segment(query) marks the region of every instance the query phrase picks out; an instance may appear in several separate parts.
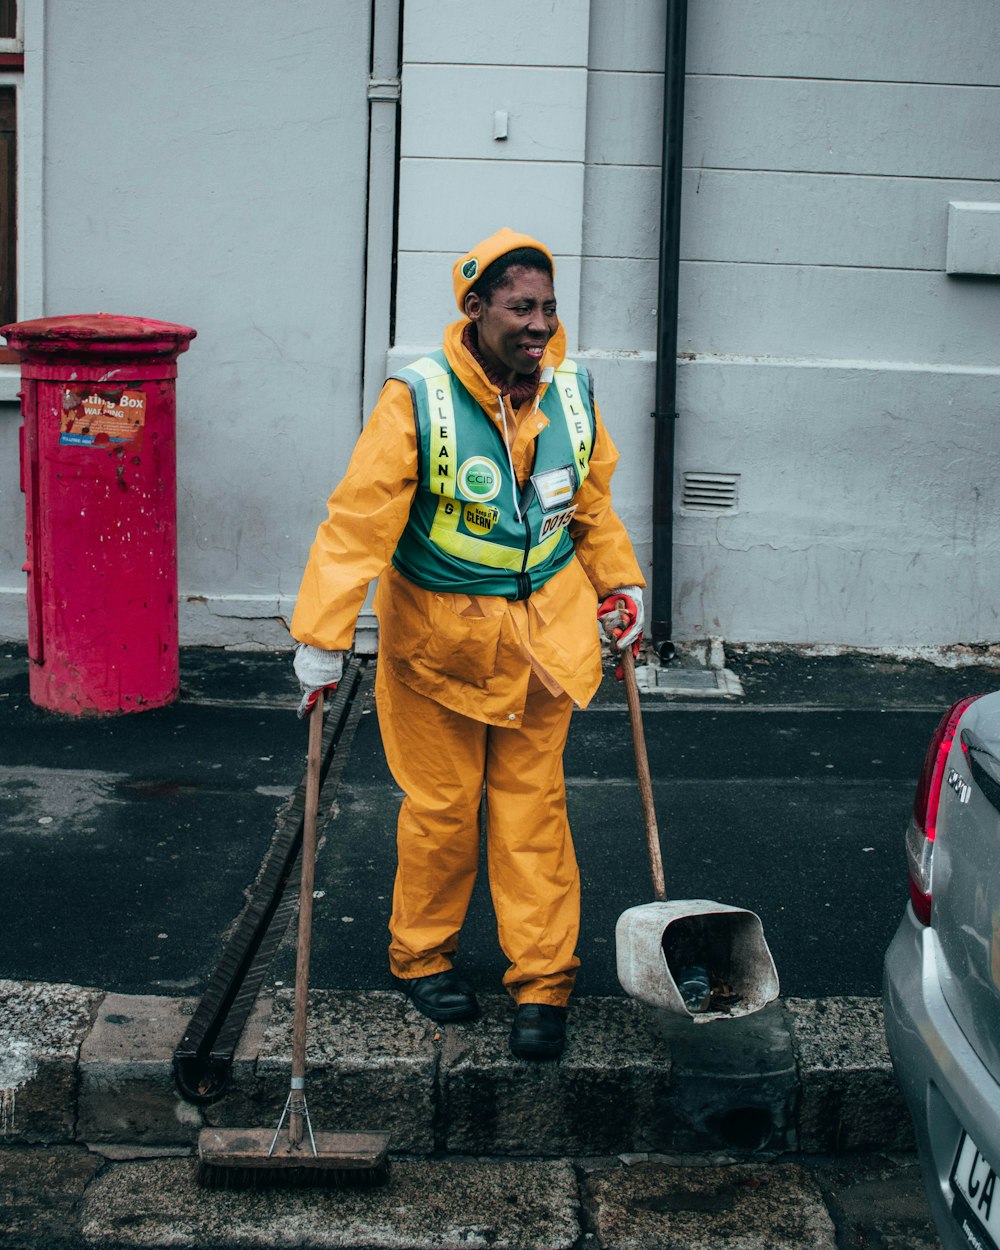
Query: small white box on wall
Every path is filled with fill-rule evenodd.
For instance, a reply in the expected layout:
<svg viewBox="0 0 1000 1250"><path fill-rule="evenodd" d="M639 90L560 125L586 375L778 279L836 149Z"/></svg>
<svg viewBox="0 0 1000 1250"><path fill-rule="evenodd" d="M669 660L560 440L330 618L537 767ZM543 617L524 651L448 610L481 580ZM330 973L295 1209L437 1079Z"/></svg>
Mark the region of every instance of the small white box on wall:
<svg viewBox="0 0 1000 1250"><path fill-rule="evenodd" d="M1000 275L1000 203L970 202L950 202L948 208L948 220L946 266L946 273L960 275Z"/></svg>

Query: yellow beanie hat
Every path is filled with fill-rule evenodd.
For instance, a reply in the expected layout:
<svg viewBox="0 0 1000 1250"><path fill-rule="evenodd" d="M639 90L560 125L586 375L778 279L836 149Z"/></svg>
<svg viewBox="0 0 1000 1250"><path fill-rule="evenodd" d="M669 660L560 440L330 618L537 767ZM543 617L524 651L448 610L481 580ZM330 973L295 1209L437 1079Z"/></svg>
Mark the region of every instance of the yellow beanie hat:
<svg viewBox="0 0 1000 1250"><path fill-rule="evenodd" d="M551 262L554 275L555 265L551 252L545 245L530 236L515 232L506 226L476 245L453 265L453 283L458 309L464 313L464 297L491 264L508 253L520 248L533 248L543 253Z"/></svg>

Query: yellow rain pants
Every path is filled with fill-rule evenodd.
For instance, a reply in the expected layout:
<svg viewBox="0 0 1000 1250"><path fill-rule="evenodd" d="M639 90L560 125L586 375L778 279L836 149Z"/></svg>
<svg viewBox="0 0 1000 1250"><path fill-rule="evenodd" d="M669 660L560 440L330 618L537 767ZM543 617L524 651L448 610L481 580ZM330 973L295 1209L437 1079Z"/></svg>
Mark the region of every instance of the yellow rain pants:
<svg viewBox="0 0 1000 1250"><path fill-rule="evenodd" d="M391 971L402 979L428 975L450 968L477 874L480 839L479 814L485 780L488 870L501 948L511 963L503 982L516 1001L565 1005L570 997L579 961L576 955L580 900L579 874L566 813L562 758L573 705L569 695L552 695L533 674L529 683L523 718L517 728L500 728L462 715L400 683L387 665L377 666L376 695L381 734L389 766L404 795L397 826L398 863L390 925Z"/></svg>

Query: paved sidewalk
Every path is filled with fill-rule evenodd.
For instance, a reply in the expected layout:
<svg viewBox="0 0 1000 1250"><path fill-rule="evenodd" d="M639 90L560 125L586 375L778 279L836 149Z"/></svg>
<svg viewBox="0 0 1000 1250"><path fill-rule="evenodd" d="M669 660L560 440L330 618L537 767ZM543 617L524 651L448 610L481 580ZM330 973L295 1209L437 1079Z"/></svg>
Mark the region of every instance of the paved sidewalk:
<svg viewBox="0 0 1000 1250"><path fill-rule="evenodd" d="M133 1247L189 1247L193 1250L227 1250L238 1247L362 1250L842 1250L862 1246L874 1250L939 1250L915 1164L907 1156L859 1155L749 1163L723 1158L641 1157L615 1158L395 1160L387 1186L372 1190L207 1192L194 1185L190 1160L173 1157L122 1160L65 1147L40 1150L8 1149L0 1177L0 1242L6 1250L129 1250Z"/></svg>
<svg viewBox="0 0 1000 1250"><path fill-rule="evenodd" d="M730 1150L746 1155L910 1148L910 1124L897 1092L882 1033L881 1004L874 999L784 1000L752 1016L702 1026L623 998L579 999L572 1011L567 1049L559 1063L533 1063L513 1058L507 1047L511 1007L499 996L483 997L483 1016L472 1024L437 1026L392 992L316 992L310 997L309 1100L318 1127L389 1131L396 1153L541 1156ZM113 995L66 985L0 983L5 1010L0 1029L0 1132L4 1144L192 1147L201 1126L265 1126L276 1123L289 1085L292 993L286 990L260 998L237 1050L229 1089L220 1100L199 1107L180 1098L173 1081L172 1054L196 1003L190 999Z"/></svg>
<svg viewBox="0 0 1000 1250"><path fill-rule="evenodd" d="M882 1038L880 1001L870 994L786 998L753 1017L706 1027L664 1016L621 997L585 993L574 1005L568 1050L559 1064L525 1064L506 1051L510 1005L499 995L484 994L485 1017L475 1025L435 1028L392 993L352 986L333 949L313 997L310 1092L314 1119L325 1128L378 1127L391 1131L396 1162L389 1189L374 1194L235 1198L192 1190L189 1152L201 1124L262 1125L275 1122L288 1077L290 991L281 983L291 944L287 940L241 1041L229 1093L208 1108L185 1103L174 1090L171 1057L302 775L304 745L285 655L194 650L182 656L182 698L171 709L120 718L79 720L50 716L29 704L23 647L0 646L0 870L5 886L5 945L0 957L0 1243L7 1247L287 1245L363 1247L743 1247L933 1246L909 1151L912 1141ZM998 684L991 656L971 654L972 667L949 669L877 658L734 650L720 698L766 713L768 708L859 710L875 720L917 710L928 723L958 695ZM587 819L614 828L628 763L583 740L582 758L622 776L588 791ZM359 759L352 819L364 816L360 796L386 789L377 759ZM861 1241L869 1201L884 1201L888 1240ZM596 717L625 721L620 691L607 681L597 700ZM648 717L652 751L665 758L660 734L677 733L677 717ZM693 678L679 695L648 692L646 702L672 698L679 714L696 707ZM891 767L909 788L909 748ZM335 883L343 865L330 855L324 869Z"/></svg>

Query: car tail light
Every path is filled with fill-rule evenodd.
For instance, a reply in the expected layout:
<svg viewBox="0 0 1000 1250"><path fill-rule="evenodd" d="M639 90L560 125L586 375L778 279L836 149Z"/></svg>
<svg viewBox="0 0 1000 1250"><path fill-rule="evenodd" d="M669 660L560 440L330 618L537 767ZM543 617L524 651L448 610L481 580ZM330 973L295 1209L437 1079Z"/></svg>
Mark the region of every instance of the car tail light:
<svg viewBox="0 0 1000 1250"><path fill-rule="evenodd" d="M931 873L939 804L947 760L959 722L966 709L981 696L975 695L959 700L942 717L929 743L915 794L912 820L906 838L910 893L915 915L922 924L929 925L931 916Z"/></svg>

